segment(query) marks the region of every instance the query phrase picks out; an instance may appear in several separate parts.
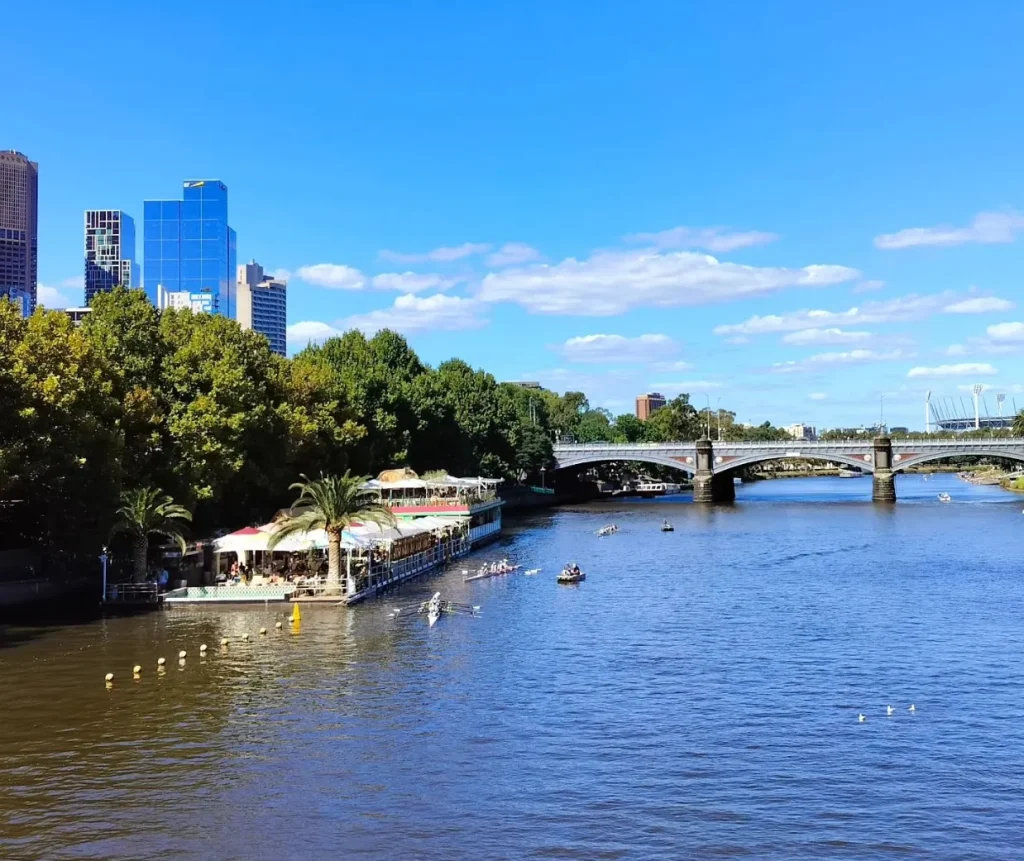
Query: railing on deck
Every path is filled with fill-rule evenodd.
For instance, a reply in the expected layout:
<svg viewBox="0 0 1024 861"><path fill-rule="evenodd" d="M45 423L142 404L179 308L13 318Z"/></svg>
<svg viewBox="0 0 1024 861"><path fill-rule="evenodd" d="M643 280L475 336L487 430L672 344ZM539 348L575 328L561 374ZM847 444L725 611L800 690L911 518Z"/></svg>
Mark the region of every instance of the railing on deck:
<svg viewBox="0 0 1024 861"><path fill-rule="evenodd" d="M158 603L161 597L156 583L124 583L108 584L106 589L105 602L110 603L141 604Z"/></svg>

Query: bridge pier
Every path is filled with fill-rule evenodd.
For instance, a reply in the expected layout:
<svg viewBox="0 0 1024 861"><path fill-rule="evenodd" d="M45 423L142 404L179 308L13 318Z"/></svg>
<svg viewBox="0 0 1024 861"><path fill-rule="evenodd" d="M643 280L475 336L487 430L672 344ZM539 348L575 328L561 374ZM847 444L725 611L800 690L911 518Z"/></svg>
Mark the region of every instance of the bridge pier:
<svg viewBox="0 0 1024 861"><path fill-rule="evenodd" d="M895 480L895 474L892 468L893 456L891 439L887 437L876 437L873 442L873 460L874 466L872 490L872 501L876 503L896 503Z"/></svg>
<svg viewBox="0 0 1024 861"><path fill-rule="evenodd" d="M717 504L730 503L735 500L735 485L731 473L715 474L713 470L714 466L714 455L713 444L710 439L704 438L696 441L696 469L693 480L694 484L694 503L701 504Z"/></svg>

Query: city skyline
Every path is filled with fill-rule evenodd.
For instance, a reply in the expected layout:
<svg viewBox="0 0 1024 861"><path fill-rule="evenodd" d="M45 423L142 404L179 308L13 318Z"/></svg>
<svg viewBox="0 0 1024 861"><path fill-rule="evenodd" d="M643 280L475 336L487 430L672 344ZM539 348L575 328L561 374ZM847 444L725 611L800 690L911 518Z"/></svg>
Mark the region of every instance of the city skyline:
<svg viewBox="0 0 1024 861"><path fill-rule="evenodd" d="M326 40L342 13L311 9L317 32L258 12L230 25L251 39L270 30L309 45L286 70L260 70L233 89L230 110L262 117L279 106L272 134L243 136L168 132L160 103L227 71L227 59L210 58L170 83L145 65L129 24L120 25L140 80L128 82L139 112L116 154L90 141L55 147L53 117L79 122L81 107L56 85L66 60L40 61L29 29L0 38L7 53L40 81L38 100L14 94L13 122L0 145L16 147L43 165L40 277L44 296L77 303L71 222L96 201L121 204L126 211L186 176L220 176L232 190L232 223L243 237L238 251L288 280L290 350L346 328L396 327L433 364L456 354L504 379L536 380L556 390L580 389L614 413L630 412L638 392L690 393L698 407L721 396L741 421L857 426L876 420L881 395L891 424L921 427L924 391L965 398L976 382L1020 400L1024 384L1024 312L1019 277L1024 259L1024 175L1017 153L1022 123L1014 106L1022 79L1011 36L1024 20L1016 4L994 3L966 22L951 3L929 6L928 16L868 3L858 16L838 8L800 12L750 7L734 21L722 11L652 3L649 16L618 10L525 9L519 22L479 9L472 21L494 51L462 38L466 24L451 9L431 17L415 11L397 21L375 9L348 10L343 29L363 35L340 63ZM405 48L385 74L375 75L370 47L386 36ZM166 15L156 42L170 47L188 35L194 22ZM549 35L580 32L557 56L541 49ZM69 6L69 21L86 34L96 25ZM228 26L224 12L210 9L208 27ZM607 68L601 59L614 44L618 62ZM937 60L955 44L955 62Z"/></svg>

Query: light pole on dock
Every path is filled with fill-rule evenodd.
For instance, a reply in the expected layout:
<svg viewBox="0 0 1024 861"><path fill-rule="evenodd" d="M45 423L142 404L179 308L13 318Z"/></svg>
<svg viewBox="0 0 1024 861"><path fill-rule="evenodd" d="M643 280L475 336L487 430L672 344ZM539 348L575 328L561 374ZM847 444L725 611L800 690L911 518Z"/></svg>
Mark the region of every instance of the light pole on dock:
<svg viewBox="0 0 1024 861"><path fill-rule="evenodd" d="M102 565L102 592L101 601L106 601L108 562L109 558L106 547L103 547L102 552L99 557L99 559Z"/></svg>

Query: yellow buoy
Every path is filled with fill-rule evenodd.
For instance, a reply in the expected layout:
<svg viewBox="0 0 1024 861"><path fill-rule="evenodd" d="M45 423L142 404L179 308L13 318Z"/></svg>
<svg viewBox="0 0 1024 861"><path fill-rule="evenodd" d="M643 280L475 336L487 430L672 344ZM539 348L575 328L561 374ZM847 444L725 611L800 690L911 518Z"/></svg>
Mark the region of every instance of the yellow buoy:
<svg viewBox="0 0 1024 861"><path fill-rule="evenodd" d="M229 642L228 638L222 638L221 643L222 646L227 646Z"/></svg>
<svg viewBox="0 0 1024 861"><path fill-rule="evenodd" d="M105 680L106 682L110 682L112 681L114 677L113 673L108 672L105 676Z"/></svg>
<svg viewBox="0 0 1024 861"><path fill-rule="evenodd" d="M281 629L283 627L283 623L279 621L278 621L275 626L277 629Z"/></svg>
<svg viewBox="0 0 1024 861"><path fill-rule="evenodd" d="M261 627L259 632L261 635L265 635L267 633L267 629L265 627Z"/></svg>
<svg viewBox="0 0 1024 861"><path fill-rule="evenodd" d="M159 657L157 662L158 666L162 666L166 663L165 658L161 657Z"/></svg>
<svg viewBox="0 0 1024 861"><path fill-rule="evenodd" d="M301 614L299 604L295 603L293 606L293 610L291 616L291 622L297 622L301 621Z"/></svg>
<svg viewBox="0 0 1024 861"><path fill-rule="evenodd" d="M178 658L183 660L187 657L187 653L184 649L179 652Z"/></svg>
<svg viewBox="0 0 1024 861"><path fill-rule="evenodd" d="M139 665L135 665L133 668L133 673L136 675L140 674L143 668Z"/></svg>

